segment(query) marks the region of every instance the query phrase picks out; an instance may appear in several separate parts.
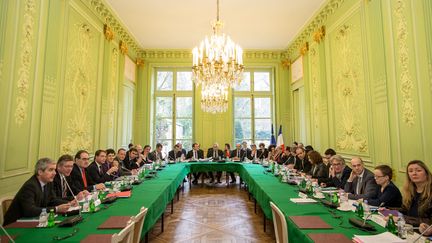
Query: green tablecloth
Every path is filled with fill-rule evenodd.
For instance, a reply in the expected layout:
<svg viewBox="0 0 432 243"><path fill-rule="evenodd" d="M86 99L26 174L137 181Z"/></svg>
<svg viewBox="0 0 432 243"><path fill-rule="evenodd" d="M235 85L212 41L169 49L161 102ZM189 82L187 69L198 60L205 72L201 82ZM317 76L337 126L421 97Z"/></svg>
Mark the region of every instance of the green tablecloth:
<svg viewBox="0 0 432 243"><path fill-rule="evenodd" d="M106 234L118 232L118 230L97 230L97 227L111 216L133 215L137 214L142 206L148 208L148 213L146 217L143 229L143 235L150 230L163 213L166 207L174 197L178 187L186 175L191 172L220 171L237 172L246 183L250 192L257 201L268 219L273 218L269 202L274 202L284 213L287 219L289 240L293 242L312 242L306 234L311 232L322 233L341 233L350 238L355 234L369 234L352 227L348 222L348 217L354 217L353 212L334 212L342 217L338 220L331 215L327 207L315 204L294 204L288 199L298 197L296 187L280 182L276 177L266 172L261 165L230 162L223 163L211 162L195 162L171 165L159 172L156 179L145 181L140 185L134 186L131 199L119 199L109 207L93 214L84 214L84 221L74 227L79 229L77 234L61 242L78 242L90 234ZM54 236L62 236L70 233L73 229L56 227L48 229L7 229L13 235L17 235L16 242L51 242ZM301 230L287 217L295 215L318 215L334 229L322 230ZM376 225L379 233L386 230Z"/></svg>

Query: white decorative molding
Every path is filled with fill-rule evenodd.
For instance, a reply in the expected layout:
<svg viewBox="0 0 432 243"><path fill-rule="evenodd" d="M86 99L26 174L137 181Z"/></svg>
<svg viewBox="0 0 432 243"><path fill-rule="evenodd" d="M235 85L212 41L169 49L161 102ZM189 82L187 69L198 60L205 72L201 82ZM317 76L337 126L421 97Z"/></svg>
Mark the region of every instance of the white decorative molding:
<svg viewBox="0 0 432 243"><path fill-rule="evenodd" d="M291 81L292 83L295 82L300 79L303 78L303 57L301 56L295 60L291 65L291 71L292 77Z"/></svg>
<svg viewBox="0 0 432 243"><path fill-rule="evenodd" d="M118 75L118 57L119 57L117 48L113 48L112 52L111 65L111 79L109 93L108 98L110 103L109 104L108 117L109 115L109 128L113 128L114 124L115 114L115 105L117 89L116 90L117 85Z"/></svg>
<svg viewBox="0 0 432 243"><path fill-rule="evenodd" d="M19 55L20 59L20 66L18 70L18 77L16 85L17 89L16 106L14 115L16 124L20 125L26 120L28 111L28 97L30 82L30 71L33 61L33 47L32 45L34 37L34 16L36 4L34 0L26 0L24 3L24 10L22 30L21 34L20 53Z"/></svg>
<svg viewBox="0 0 432 243"><path fill-rule="evenodd" d="M192 61L192 50L171 50L151 49L147 49L142 52L140 57L144 59L189 59ZM244 59L257 59L268 60L279 61L287 58L287 53L284 51L249 50L248 50L244 50Z"/></svg>
<svg viewBox="0 0 432 243"><path fill-rule="evenodd" d="M124 76L129 80L135 83L136 79L136 65L134 61L129 58L130 57L126 55L125 58L125 63Z"/></svg>
<svg viewBox="0 0 432 243"><path fill-rule="evenodd" d="M89 117L92 115L90 101L96 88L96 82L92 79L95 72L89 63L90 59L91 45L91 40L94 38L90 28L86 23L78 23L74 25L74 31L76 34L72 35L72 46L67 54L68 58L67 63L67 71L65 81L71 89L65 92L70 96L69 100L70 110L68 108L64 114L70 116L65 123L67 130L64 138L61 142L61 152L70 154L75 152L79 149L91 150L93 144L93 140L91 136L92 124Z"/></svg>
<svg viewBox="0 0 432 243"><path fill-rule="evenodd" d="M401 69L399 77L400 81L400 86L399 90L402 95L402 120L409 128L415 124L416 116L412 94L414 88L414 84L409 70L410 62L408 42L408 30L407 21L404 12L406 7L405 4L405 0L397 0L395 5L394 14L397 20L396 36L397 40L397 61L398 65Z"/></svg>

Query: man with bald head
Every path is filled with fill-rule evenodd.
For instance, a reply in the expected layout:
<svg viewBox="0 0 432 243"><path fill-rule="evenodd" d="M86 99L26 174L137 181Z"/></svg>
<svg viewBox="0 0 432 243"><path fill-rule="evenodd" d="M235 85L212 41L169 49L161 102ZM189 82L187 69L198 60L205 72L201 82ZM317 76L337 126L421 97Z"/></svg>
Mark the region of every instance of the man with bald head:
<svg viewBox="0 0 432 243"><path fill-rule="evenodd" d="M348 198L351 199L360 199L360 198L364 199L375 198L378 192L379 188L375 181L373 173L369 170L365 168L362 159L358 157L353 157L351 160L352 171L345 185L344 191L349 193Z"/></svg>

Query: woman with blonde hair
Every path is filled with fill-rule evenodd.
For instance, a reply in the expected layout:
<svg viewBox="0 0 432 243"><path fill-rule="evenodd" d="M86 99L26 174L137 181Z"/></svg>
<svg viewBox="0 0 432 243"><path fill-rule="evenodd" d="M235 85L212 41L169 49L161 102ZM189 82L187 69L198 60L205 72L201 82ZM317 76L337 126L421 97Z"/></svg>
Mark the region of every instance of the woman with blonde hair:
<svg viewBox="0 0 432 243"><path fill-rule="evenodd" d="M419 160L413 160L408 163L406 171L406 180L403 189L403 196L402 209L401 211L405 216L407 223L417 226L421 224L427 223L431 224L432 212L432 175L425 163Z"/></svg>

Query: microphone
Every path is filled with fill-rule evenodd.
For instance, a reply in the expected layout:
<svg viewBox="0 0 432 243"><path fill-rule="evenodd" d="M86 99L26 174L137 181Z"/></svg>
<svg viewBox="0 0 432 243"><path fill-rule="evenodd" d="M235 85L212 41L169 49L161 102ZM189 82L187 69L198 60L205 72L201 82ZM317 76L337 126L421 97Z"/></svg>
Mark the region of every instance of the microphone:
<svg viewBox="0 0 432 243"><path fill-rule="evenodd" d="M67 187L70 192L78 204L78 201L75 194L74 194L67 181L65 176L62 174L60 174L60 175L66 184ZM79 215L81 215L81 211L82 210L78 209L79 213Z"/></svg>
<svg viewBox="0 0 432 243"><path fill-rule="evenodd" d="M8 233L2 225L0 223L0 227L7 237L12 243L16 243L15 242L13 239Z"/></svg>
<svg viewBox="0 0 432 243"><path fill-rule="evenodd" d="M424 236L425 233L432 228L432 224L430 225L429 226L429 227L424 230L423 233L422 232L418 238L416 238L416 240L412 243L416 243L422 236Z"/></svg>

